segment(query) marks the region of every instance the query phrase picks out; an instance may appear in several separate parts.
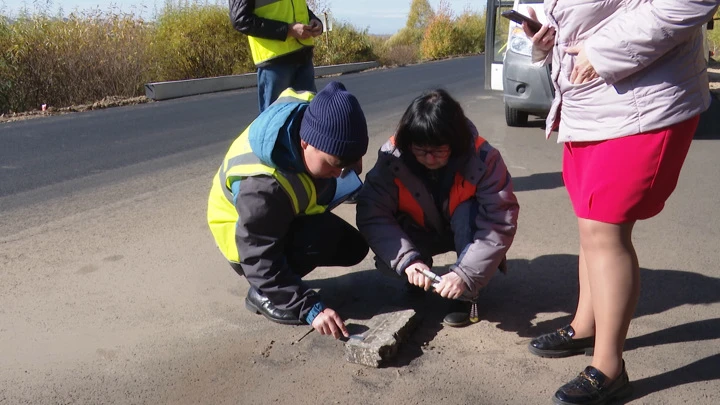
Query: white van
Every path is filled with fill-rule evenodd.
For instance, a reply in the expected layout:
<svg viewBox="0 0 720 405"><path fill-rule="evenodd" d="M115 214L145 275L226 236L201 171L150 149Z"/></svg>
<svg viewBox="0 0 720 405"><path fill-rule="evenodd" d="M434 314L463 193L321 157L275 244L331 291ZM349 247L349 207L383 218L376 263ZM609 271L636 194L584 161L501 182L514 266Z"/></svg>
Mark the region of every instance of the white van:
<svg viewBox="0 0 720 405"><path fill-rule="evenodd" d="M532 44L523 31L522 26L509 20L507 48L503 60L503 90L506 122L508 126L525 126L528 122L529 115L546 116L551 106L554 95L554 88L551 83L550 66L536 67L531 62L531 54ZM542 0L515 0L513 9L525 15L529 15L528 8L533 8L539 20L545 24L546 19Z"/></svg>

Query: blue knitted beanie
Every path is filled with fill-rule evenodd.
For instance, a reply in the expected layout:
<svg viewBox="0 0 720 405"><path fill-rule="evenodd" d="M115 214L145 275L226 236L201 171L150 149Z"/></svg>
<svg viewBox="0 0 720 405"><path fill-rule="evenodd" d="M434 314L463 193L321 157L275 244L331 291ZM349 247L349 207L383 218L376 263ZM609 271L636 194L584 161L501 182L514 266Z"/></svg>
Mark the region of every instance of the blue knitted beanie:
<svg viewBox="0 0 720 405"><path fill-rule="evenodd" d="M301 123L300 132L300 138L317 149L348 162L358 161L367 151L368 145L368 135L366 119L357 99L347 91L343 84L339 82L331 82L311 100L305 112Z"/></svg>

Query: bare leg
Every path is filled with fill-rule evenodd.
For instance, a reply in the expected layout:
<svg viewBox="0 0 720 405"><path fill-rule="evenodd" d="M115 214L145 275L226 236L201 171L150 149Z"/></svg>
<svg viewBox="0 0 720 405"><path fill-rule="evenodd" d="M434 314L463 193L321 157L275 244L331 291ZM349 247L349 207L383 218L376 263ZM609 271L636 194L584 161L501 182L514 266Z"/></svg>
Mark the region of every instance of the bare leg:
<svg viewBox="0 0 720 405"><path fill-rule="evenodd" d="M595 334L595 320L594 316L586 261L584 252L581 245L579 255L579 264L578 268L579 278L579 295L577 308L573 319L571 325L575 332L575 339L590 337Z"/></svg>
<svg viewBox="0 0 720 405"><path fill-rule="evenodd" d="M622 224L611 224L585 219L579 219L580 239L585 258L596 330L595 348L592 366L598 369L611 379L617 378L622 369L622 352L628 329L638 301L640 284L638 259L631 240L634 222Z"/></svg>

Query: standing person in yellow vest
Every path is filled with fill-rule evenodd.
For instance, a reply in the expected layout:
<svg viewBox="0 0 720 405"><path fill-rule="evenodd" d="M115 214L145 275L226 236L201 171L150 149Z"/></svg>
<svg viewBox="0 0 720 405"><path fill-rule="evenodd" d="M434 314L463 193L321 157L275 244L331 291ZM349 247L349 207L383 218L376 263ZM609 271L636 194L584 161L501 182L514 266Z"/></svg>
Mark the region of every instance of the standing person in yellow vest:
<svg viewBox="0 0 720 405"><path fill-rule="evenodd" d="M444 298L451 299L449 310L443 321L446 325L456 327L467 325L471 320L470 312L480 289L486 285L499 268L504 269L505 256L513 241L516 230L519 208L513 189L511 177L499 152L480 136L471 121L466 118L460 105L445 90L437 89L425 93L414 100L405 112L393 137L381 147L376 164L367 174L364 185L357 199L357 225L374 252L377 269L407 279L411 290L415 287L434 291ZM457 262L443 273L439 268L432 271L441 275L441 281L436 284L422 272L431 271L434 255L451 251L457 252Z"/></svg>
<svg viewBox="0 0 720 405"><path fill-rule="evenodd" d="M245 302L248 309L278 323L295 325L308 324L322 334L348 337L347 329L337 313L323 304L319 294L304 284L301 278L319 266L353 266L367 256L368 246L359 231L326 208L335 195L338 178L346 167L362 167L357 164L367 151L368 135L365 116L356 98L339 82L332 82L317 94L287 89L271 106L258 116L230 147L214 179L208 202L208 223L219 248L234 270L246 278L250 286Z"/></svg>
<svg viewBox="0 0 720 405"><path fill-rule="evenodd" d="M252 56L257 69L258 99L260 112L264 111L284 90L291 87L297 90L316 91L313 61L313 38L323 34L323 25L308 7L305 0L229 0L230 18L235 29L248 36Z"/></svg>

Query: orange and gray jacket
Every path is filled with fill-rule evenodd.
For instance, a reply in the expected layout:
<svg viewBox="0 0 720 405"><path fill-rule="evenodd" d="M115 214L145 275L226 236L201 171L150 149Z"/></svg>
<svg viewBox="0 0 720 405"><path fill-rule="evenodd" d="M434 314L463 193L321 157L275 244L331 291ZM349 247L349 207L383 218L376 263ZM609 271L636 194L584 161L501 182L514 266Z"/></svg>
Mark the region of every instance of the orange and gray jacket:
<svg viewBox="0 0 720 405"><path fill-rule="evenodd" d="M512 242L516 231L519 206L513 191L511 177L499 152L480 136L473 125L469 123L475 135L474 151L463 166L462 164L453 177L453 183L439 210L430 191L423 181L404 163L399 150L395 148L393 137L381 147L376 164L367 174L363 188L358 198L356 223L374 253L401 276L410 263L424 256L414 245L408 234L409 230L401 228L398 215L409 215L417 225L429 232L451 232L448 225L455 215L468 215L465 220L474 224L475 233L473 242L465 248L453 269L474 292L486 285L499 266ZM477 211L469 215L464 210L455 211L459 205L471 199L477 200Z"/></svg>
<svg viewBox="0 0 720 405"><path fill-rule="evenodd" d="M258 66L262 66L277 59L306 50L310 52L314 44L313 38L299 40L288 36L288 24L298 22L309 25L310 19L318 19L308 7L305 0L229 0L230 16L233 27L237 30L247 35L254 63Z"/></svg>

